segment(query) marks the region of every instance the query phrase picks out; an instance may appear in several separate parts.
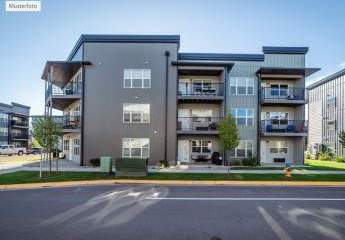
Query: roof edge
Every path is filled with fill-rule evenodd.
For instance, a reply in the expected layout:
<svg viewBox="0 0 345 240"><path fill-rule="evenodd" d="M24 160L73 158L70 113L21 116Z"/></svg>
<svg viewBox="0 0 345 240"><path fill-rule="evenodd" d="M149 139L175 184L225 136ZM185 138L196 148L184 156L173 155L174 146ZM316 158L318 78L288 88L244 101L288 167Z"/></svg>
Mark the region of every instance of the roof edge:
<svg viewBox="0 0 345 240"><path fill-rule="evenodd" d="M247 61L264 61L264 55L262 54L241 54L221 53L180 53L178 54L178 58L179 60L200 61Z"/></svg>
<svg viewBox="0 0 345 240"><path fill-rule="evenodd" d="M311 90L323 84L333 80L341 76L345 75L345 68L343 69L342 69L321 79L317 81L306 87L309 90Z"/></svg>
<svg viewBox="0 0 345 240"><path fill-rule="evenodd" d="M73 58L80 47L84 42L104 42L129 43L177 43L179 47L180 41L180 35L126 35L96 34L82 34L77 41L67 59L67 61L69 61Z"/></svg>
<svg viewBox="0 0 345 240"><path fill-rule="evenodd" d="M272 46L263 46L262 50L264 54L306 54L309 50L309 48L307 47L290 47Z"/></svg>

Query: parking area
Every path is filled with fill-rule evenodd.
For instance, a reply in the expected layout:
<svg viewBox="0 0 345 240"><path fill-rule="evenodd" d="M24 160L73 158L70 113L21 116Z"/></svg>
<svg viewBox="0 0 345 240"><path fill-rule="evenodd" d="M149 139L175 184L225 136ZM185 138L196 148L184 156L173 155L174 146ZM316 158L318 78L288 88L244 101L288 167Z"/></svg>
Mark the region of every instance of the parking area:
<svg viewBox="0 0 345 240"><path fill-rule="evenodd" d="M13 168L22 166L28 164L36 162L40 160L40 155L24 155L20 156L16 155L8 156L4 155L0 155L0 170L10 169Z"/></svg>

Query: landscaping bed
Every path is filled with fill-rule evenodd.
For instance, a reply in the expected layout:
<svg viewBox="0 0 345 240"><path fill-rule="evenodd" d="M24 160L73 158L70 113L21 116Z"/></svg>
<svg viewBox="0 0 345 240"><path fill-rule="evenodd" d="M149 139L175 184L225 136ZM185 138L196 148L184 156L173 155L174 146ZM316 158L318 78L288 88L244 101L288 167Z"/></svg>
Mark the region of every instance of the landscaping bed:
<svg viewBox="0 0 345 240"><path fill-rule="evenodd" d="M188 180L201 181L205 180L226 181L226 180L233 181L345 181L345 174L300 174L292 175L292 177L286 177L282 174L239 174L233 173L229 174L209 173L150 173L145 177L118 177L104 173L94 172L65 172L53 173L50 175L46 172L44 172L44 176L41 180L39 177L39 172L35 171L20 171L12 173L4 174L0 175L0 185L9 184L31 183L50 182L78 181L87 180L100 180L123 179L155 180Z"/></svg>

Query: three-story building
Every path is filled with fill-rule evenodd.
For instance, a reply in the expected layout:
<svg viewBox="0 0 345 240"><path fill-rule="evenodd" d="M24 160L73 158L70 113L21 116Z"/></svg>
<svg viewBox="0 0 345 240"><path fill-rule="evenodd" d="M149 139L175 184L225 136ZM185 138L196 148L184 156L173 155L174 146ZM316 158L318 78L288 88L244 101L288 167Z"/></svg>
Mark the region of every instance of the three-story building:
<svg viewBox="0 0 345 240"><path fill-rule="evenodd" d="M42 77L46 82L46 114L51 114L53 108L64 112L64 150L67 157L82 164L88 164L91 159L106 155L117 157L148 157L150 164L156 164L165 159L174 164L178 162L185 163L209 162L214 152L222 152L217 129L219 121L230 112L235 117L241 140L239 146L227 154L227 159L233 162L239 162L245 158L257 156L262 163L303 163L304 139L307 135L307 126L304 113L305 95L305 78L319 69L305 68L305 58L308 48L300 47L263 47L263 54L235 54L183 53L179 52L180 39L179 35L82 35L66 61L47 61Z"/></svg>

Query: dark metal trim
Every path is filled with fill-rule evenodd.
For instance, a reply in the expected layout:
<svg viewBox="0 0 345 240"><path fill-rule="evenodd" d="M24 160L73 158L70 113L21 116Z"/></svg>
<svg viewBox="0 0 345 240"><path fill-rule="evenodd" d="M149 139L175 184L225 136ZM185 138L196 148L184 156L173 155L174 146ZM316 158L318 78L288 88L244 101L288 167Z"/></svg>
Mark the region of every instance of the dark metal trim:
<svg viewBox="0 0 345 240"><path fill-rule="evenodd" d="M179 53L178 58L180 60L196 60L198 61L202 60L217 61L264 61L264 55L262 54L244 54L214 53Z"/></svg>
<svg viewBox="0 0 345 240"><path fill-rule="evenodd" d="M311 90L321 85L333 80L342 76L345 75L345 68L328 76L310 85L306 87L309 90Z"/></svg>
<svg viewBox="0 0 345 240"><path fill-rule="evenodd" d="M84 117L85 109L84 105L85 103L84 98L85 100L85 93L84 95L85 89L85 69L82 65L82 81L81 100L81 122L80 141L80 165L83 166L84 166L84 127ZM82 45L82 60L84 60L84 45Z"/></svg>
<svg viewBox="0 0 345 240"><path fill-rule="evenodd" d="M305 54L308 52L309 48L307 47L283 47L267 46L263 46L263 52L266 54Z"/></svg>
<svg viewBox="0 0 345 240"><path fill-rule="evenodd" d="M169 59L170 53L169 51L165 51L166 60L166 64L165 89L165 140L164 145L165 151L164 149L165 155L165 161L169 161L167 159L167 142L168 136L167 138L168 116L168 95L169 71Z"/></svg>

